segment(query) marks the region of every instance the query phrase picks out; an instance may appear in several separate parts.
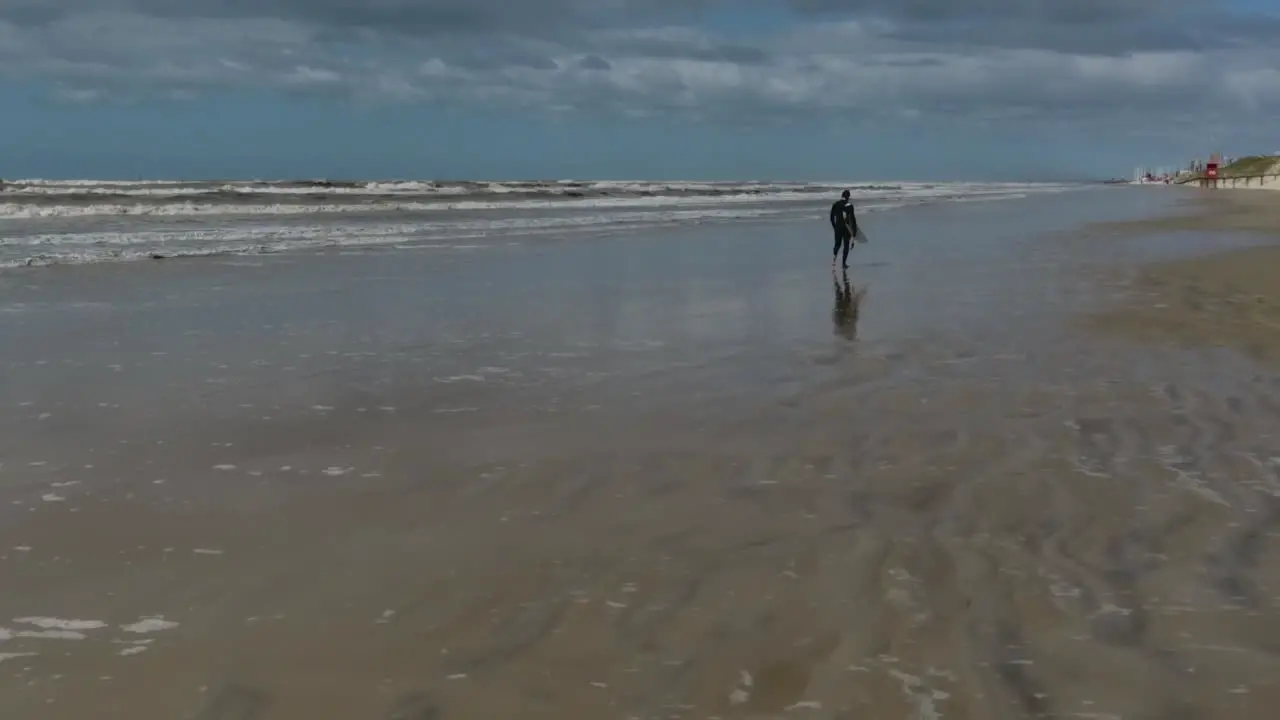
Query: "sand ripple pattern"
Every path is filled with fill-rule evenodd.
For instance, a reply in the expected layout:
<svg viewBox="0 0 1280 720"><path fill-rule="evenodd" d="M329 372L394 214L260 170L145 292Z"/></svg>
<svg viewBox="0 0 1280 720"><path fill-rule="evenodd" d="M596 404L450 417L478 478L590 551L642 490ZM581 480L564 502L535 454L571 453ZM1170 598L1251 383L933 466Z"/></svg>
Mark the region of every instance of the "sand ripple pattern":
<svg viewBox="0 0 1280 720"><path fill-rule="evenodd" d="M531 460L515 445L505 461L473 466L459 483L409 491L380 552L391 566L431 557L449 572L408 582L390 625L415 632L423 648L401 649L425 685L397 702L429 708L414 717L856 718L983 719L1064 718L1119 719L1264 717L1280 698L1280 544L1280 459L1269 434L1280 423L1275 384L1259 376L1211 392L1178 379L1021 384L969 370L964 380L940 373L902 388L868 380L789 398L779 410L701 435L689 428L633 421L629 440L574 423L547 427L540 439L564 447L556 433L573 432L598 452ZM840 418L814 426L813 417Z"/></svg>
<svg viewBox="0 0 1280 720"><path fill-rule="evenodd" d="M439 600L434 641L450 649L437 674L470 681L446 686L447 704L480 716L605 717L1201 718L1257 716L1277 700L1280 581L1275 555L1280 505L1280 462L1265 430L1280 421L1273 388L1260 381L1242 383L1240 394L1219 394L1177 383L1102 383L1098 388L1001 388L996 382L940 382L906 390L868 392L858 385L805 399L789 413L830 418L838 407L857 407L838 423L788 433L774 417L735 429L755 447L741 452L650 451L635 447L591 457L485 467L467 488L442 498L446 526L432 525L432 537L481 523L493 530ZM484 578L502 566L501 588Z"/></svg>
<svg viewBox="0 0 1280 720"><path fill-rule="evenodd" d="M417 452L361 457L359 436L318 463L308 487L363 486L338 512L294 487L287 533L245 507L226 508L239 527L187 580L220 596L215 617L185 619L183 627L217 628L217 639L165 659L163 648L135 660L174 663L207 687L197 699L175 695L172 704L204 720L301 718L329 704L369 718L900 718L957 720L1047 718L1133 719L1265 717L1280 699L1280 457L1273 434L1280 425L1280 387L1269 375L1230 374L1206 389L1196 368L1130 372L1117 361L1084 358L1037 373L1013 372L1015 357L845 357L860 368L715 425L683 421L659 406L645 416L569 415L543 420L486 418L483 425L402 426L403 438L379 434L386 447L419 446ZM271 480L275 466L209 466L219 448L176 450L224 483L253 482L259 496L298 480ZM115 588L122 604L134 593L158 607L190 600L175 564L172 585ZM93 528L90 508L59 526L71 537ZM297 438L324 432L330 411L311 411L314 427L290 426ZM315 679L351 675L342 692ZM271 608L289 608L288 616L263 624ZM84 491L68 486L64 504L75 505ZM151 677L138 674L138 698Z"/></svg>

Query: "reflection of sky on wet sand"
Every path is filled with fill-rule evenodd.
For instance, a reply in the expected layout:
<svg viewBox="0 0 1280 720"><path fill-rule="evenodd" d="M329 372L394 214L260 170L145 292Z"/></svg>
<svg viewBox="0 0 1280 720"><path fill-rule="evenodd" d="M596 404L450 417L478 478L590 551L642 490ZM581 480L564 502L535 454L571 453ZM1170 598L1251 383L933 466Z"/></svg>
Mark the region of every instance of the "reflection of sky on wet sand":
<svg viewBox="0 0 1280 720"><path fill-rule="evenodd" d="M592 367L622 375L734 352L750 352L753 358L784 357L830 342L832 299L822 255L821 227L786 224L699 227L657 234L498 247L466 255L385 254L265 257L256 267L203 262L64 269L23 274L7 291L25 310L4 315L4 330L24 340L5 344L7 362L25 396L156 397L164 390L199 404L210 386L258 378L282 388L325 381L376 386L382 379L465 376L486 365L541 356L548 367L562 361L564 379ZM897 343L934 337L967 338L964 343L994 343L1040 327L1072 294L1057 290L1074 251L1042 239L1040 232L1071 227L1086 211L1102 219L1144 212L1152 201L1141 194L1084 192L1066 196L907 209L869 215L865 220L876 240L853 250L850 284L875 290L858 318L857 337L885 351ZM750 358L738 366L748 383ZM198 368L211 369L216 377L199 377Z"/></svg>

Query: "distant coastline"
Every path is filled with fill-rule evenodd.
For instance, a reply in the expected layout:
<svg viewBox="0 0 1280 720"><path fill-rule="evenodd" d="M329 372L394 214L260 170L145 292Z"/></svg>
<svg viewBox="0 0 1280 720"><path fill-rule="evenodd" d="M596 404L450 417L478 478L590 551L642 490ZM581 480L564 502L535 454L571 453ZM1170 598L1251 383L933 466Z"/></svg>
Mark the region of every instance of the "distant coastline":
<svg viewBox="0 0 1280 720"><path fill-rule="evenodd" d="M1220 166L1212 178L1203 167L1181 173L1174 179L1175 184L1184 185L1193 184L1208 187L1226 189L1280 189L1280 155L1251 155L1234 159Z"/></svg>

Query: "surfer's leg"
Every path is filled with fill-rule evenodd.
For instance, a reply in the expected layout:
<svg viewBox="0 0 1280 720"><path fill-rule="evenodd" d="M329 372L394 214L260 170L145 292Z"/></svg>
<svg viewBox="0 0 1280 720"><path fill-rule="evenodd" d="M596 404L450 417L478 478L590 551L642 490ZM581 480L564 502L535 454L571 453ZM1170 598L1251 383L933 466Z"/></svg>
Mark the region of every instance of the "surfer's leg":
<svg viewBox="0 0 1280 720"><path fill-rule="evenodd" d="M844 234L841 228L837 227L833 229L835 234L834 236L833 255L832 261L833 267L840 251Z"/></svg>
<svg viewBox="0 0 1280 720"><path fill-rule="evenodd" d="M842 244L842 266L846 268L848 267L847 262L851 244L851 236L847 233L843 235Z"/></svg>

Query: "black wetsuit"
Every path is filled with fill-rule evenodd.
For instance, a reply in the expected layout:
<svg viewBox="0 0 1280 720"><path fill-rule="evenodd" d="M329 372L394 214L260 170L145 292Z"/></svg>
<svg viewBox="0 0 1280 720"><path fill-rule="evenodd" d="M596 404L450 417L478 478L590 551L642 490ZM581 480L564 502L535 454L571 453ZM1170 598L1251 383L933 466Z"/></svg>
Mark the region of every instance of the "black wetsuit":
<svg viewBox="0 0 1280 720"><path fill-rule="evenodd" d="M857 232L857 225L851 200L843 198L833 203L830 212L830 221L834 231L835 241L833 248L833 262L836 255L843 249L842 265L847 266L847 259L852 239Z"/></svg>

